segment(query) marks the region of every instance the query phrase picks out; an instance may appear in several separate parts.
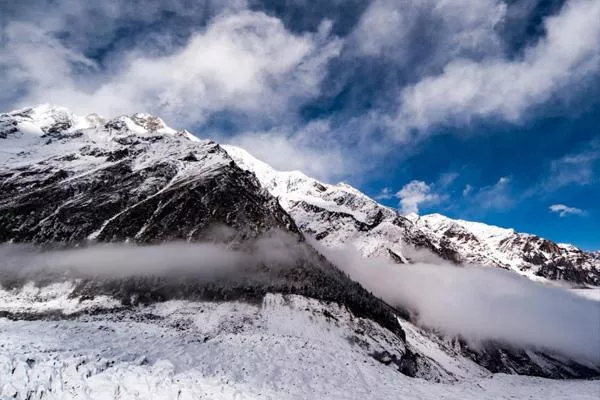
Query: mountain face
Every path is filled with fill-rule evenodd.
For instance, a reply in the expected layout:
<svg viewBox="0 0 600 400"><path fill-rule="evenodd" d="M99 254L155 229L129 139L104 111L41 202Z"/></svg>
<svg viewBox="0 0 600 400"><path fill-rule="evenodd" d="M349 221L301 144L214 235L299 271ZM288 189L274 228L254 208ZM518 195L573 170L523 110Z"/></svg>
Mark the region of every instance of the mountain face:
<svg viewBox="0 0 600 400"><path fill-rule="evenodd" d="M585 252L571 245L559 244L537 236L475 222L456 220L437 214L421 216L414 214L402 216L395 210L379 204L351 186L344 184L331 185L320 182L297 171L285 172L277 171L254 157L244 150L233 146L223 146L240 167L254 172L264 187L277 197L283 207L291 215L302 232L312 236L324 246L333 248L345 245L352 245L365 257L386 257L398 263L409 263L418 260L421 255L414 249L424 249L450 262L498 267L515 271L532 279L564 280L574 284L600 285L600 258L597 253Z"/></svg>
<svg viewBox="0 0 600 400"><path fill-rule="evenodd" d="M219 339L192 357L196 361L227 350L226 341L248 340L238 348L246 355L259 348L267 354L275 342L293 340L293 346L307 346L309 358L315 354L345 363L375 363L377 370L447 382L468 377L489 376L489 372L523 373L551 377L593 376L599 372L595 368L535 351L494 347L483 351L471 350L465 344L444 342L437 334L420 329L407 321L408 314L381 301L345 275L307 243L303 235L312 235L325 246L355 245L365 257L385 256L399 263L418 261L423 248L449 261L464 262L481 253L472 245L460 247L467 238L433 226L432 218L403 217L347 185L326 185L297 172L278 172L239 149L198 139L187 132L169 128L158 118L143 113L106 120L96 115L77 117L62 107L42 106L0 114L0 241L12 244L0 249L0 322L3 332L23 333L37 350L13 352L6 358L0 357L0 371L9 371L16 381L22 378L43 380L50 361L37 362L57 346L35 339L49 329L57 335L99 329L103 331L94 345L105 349L101 363L130 361L134 355L116 356L109 344L140 329L178 338L178 353L188 354L188 338ZM19 263L4 265L14 251L21 251L19 244L33 245L33 253L48 264L57 248L85 248L96 243L131 243L147 245L178 241L218 244L222 247L254 258L264 240L278 239L286 256L243 265L236 273L207 279L193 273L178 275L100 276L73 271L45 276L30 275ZM509 238L522 237L515 234L498 242L539 270L535 251L546 251L547 245L532 247ZM231 320L219 320L213 331L200 327L191 313L211 310L218 303L222 313L232 312ZM81 378L79 354L96 354L96 347L71 354L57 354L71 359L54 372ZM295 323L300 332L281 333L273 324L271 315L293 315L303 321L308 312L310 323ZM558 244L557 248L575 258L579 250ZM571 279L560 263L558 279ZM325 334L332 349L324 351L321 336ZM584 265L577 261L572 271L585 271ZM15 389L20 398L28 398L30 392ZM0 385L1 396L15 387ZM496 256L485 241L486 257ZM173 318L158 304L173 308ZM6 348L13 346L9 340L0 344ZM541 276L552 278L551 272L540 272ZM244 366L254 361L247 355ZM599 268L590 260L593 272ZM191 302L196 311L187 309Z"/></svg>

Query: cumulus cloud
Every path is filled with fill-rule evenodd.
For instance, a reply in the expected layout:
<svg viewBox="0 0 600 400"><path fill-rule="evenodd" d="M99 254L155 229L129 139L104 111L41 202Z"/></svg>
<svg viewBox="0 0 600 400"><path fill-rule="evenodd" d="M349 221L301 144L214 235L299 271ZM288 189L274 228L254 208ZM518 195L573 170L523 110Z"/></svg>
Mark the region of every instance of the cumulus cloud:
<svg viewBox="0 0 600 400"><path fill-rule="evenodd" d="M582 216L587 214L584 210L574 207L570 207L563 204L554 204L550 206L549 205L549 210L554 213L558 213L561 218L564 217L572 215L578 215Z"/></svg>
<svg viewBox="0 0 600 400"><path fill-rule="evenodd" d="M475 118L495 117L517 123L530 109L547 101L553 96L567 96L570 92L566 88L575 82L582 82L598 74L600 63L600 26L597 22L600 18L600 3L594 0L574 0L567 2L559 14L545 19L546 36L525 50L522 57L513 60L496 56L475 60L471 58L459 57L447 63L440 74L429 76L403 89L401 97L401 108L397 123L424 131L435 124L454 123L464 124Z"/></svg>
<svg viewBox="0 0 600 400"><path fill-rule="evenodd" d="M519 347L543 349L580 360L600 363L600 315L598 311L598 302L582 298L561 288L545 286L511 272L487 267L460 267L439 263L421 263L401 266L376 259L365 260L354 250L348 248L337 251L326 251L326 255L337 265L365 287L391 304L411 310L417 323L452 336L460 336L475 346L487 341L494 341Z"/></svg>
<svg viewBox="0 0 600 400"><path fill-rule="evenodd" d="M32 24L10 24L6 29L8 40L5 53L11 56L6 61L14 88L22 81L28 93L20 102L25 103L53 102L66 104L78 112L96 112L110 116L144 110L155 113L182 124L203 121L216 112L229 111L256 114L265 119L280 117L306 99L317 95L327 62L340 51L340 42L329 35L330 24L324 22L320 30L314 33L296 34L289 32L280 20L260 12L242 11L214 17L205 29L192 35L185 46L172 54L158 56L134 50L127 54L120 69L110 74L90 75L97 83L88 88L75 79L77 68L94 69L94 63L82 54L67 48L59 41L45 38L45 33Z"/></svg>
<svg viewBox="0 0 600 400"><path fill-rule="evenodd" d="M440 196L432 191L432 186L422 181L414 180L403 186L401 190L396 193L396 197L400 199L400 210L402 214L418 213L420 204L430 204L440 200Z"/></svg>

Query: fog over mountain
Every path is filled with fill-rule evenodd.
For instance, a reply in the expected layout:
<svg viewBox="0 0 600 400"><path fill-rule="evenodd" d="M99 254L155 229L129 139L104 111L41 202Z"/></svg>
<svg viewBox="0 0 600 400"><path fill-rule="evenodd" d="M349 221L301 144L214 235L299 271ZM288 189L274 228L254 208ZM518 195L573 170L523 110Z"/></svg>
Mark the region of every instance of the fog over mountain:
<svg viewBox="0 0 600 400"><path fill-rule="evenodd" d="M587 358L594 364L600 359L600 344L596 339L600 334L600 306L597 301L585 299L562 288L542 285L507 271L473 266L459 267L446 263L431 264L419 263L399 266L386 260L376 259L366 260L350 247L345 249L324 251L327 257L365 287L391 304L406 308L414 314L414 320L429 328L465 338L476 347L482 342L489 340L508 343L518 346L547 348L577 358Z"/></svg>
<svg viewBox="0 0 600 400"><path fill-rule="evenodd" d="M464 338L475 349L490 341L521 347L549 350L576 359L600 365L600 345L596 339L600 334L600 304L596 301L585 299L562 288L545 286L506 271L481 267L459 267L441 261L436 264L417 263L399 266L384 259L366 259L351 247L334 250L323 248L317 245L319 250L336 265L374 294L399 309L408 310L413 322L446 335ZM185 277L193 280L198 284L224 281L237 282L239 277L250 280L257 278L261 265L284 270L306 258L306 250L292 237L277 232L244 245L240 250L221 244L200 244L177 243L154 246L137 246L112 244L96 245L84 248L46 251L21 246L5 245L0 249L0 275L4 282L27 281L41 282L54 279L92 279L109 280L154 277L172 278ZM276 287L279 283L279 272L264 276L264 285Z"/></svg>

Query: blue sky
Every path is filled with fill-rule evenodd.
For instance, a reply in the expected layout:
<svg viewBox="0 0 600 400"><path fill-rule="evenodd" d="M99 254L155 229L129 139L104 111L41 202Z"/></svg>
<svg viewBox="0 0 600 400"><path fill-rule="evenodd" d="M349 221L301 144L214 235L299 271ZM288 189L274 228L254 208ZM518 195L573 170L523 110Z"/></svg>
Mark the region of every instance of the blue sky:
<svg viewBox="0 0 600 400"><path fill-rule="evenodd" d="M44 102L61 104L83 114L93 112L107 116L144 111L159 115L170 124L219 141L240 145L279 169L298 169L328 182L347 181L386 204L404 211L433 212L505 226L591 249L600 249L600 60L600 2L596 0L392 0L308 2L304 0L269 1L247 0L202 1L114 0L87 2L76 0L25 0L0 4L0 107L4 110Z"/></svg>
<svg viewBox="0 0 600 400"><path fill-rule="evenodd" d="M540 118L524 126L479 126L475 136L465 139L450 132L428 141L421 151L397 163L390 157L386 171L372 176L363 189L374 197L381 196L382 187L398 188L411 179L417 179L428 183L440 198L430 202L423 202L420 213L438 212L451 217L480 221L507 227L568 243L576 243L585 249L600 249L600 186L597 181L600 168L597 146L595 150L590 143L597 143L600 110L594 109L576 117ZM553 204L564 204L581 209L584 215L572 214L562 216L548 209ZM379 200L388 206L397 206L399 199L393 195ZM491 198L476 194L486 187L497 190ZM557 167L574 173L562 183ZM568 159L587 154L577 163L568 163ZM497 185L502 177L509 179L505 185Z"/></svg>

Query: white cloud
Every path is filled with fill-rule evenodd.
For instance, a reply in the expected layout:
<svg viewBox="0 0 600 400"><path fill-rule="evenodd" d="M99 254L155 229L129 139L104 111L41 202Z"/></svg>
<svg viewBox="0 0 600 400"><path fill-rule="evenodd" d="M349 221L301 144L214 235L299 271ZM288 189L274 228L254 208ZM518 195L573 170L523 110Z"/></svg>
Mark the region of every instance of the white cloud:
<svg viewBox="0 0 600 400"><path fill-rule="evenodd" d="M344 157L339 144L329 138L328 134L330 126L327 120L314 121L295 131L283 130L278 130L263 132L248 132L229 138L223 138L223 141L241 147L278 170L299 170L310 176L327 181L332 181L346 174L352 173L357 166L350 163Z"/></svg>
<svg viewBox="0 0 600 400"><path fill-rule="evenodd" d="M437 182L441 188L446 188L452 185L458 179L459 175L458 173L454 172L449 172L441 174Z"/></svg>
<svg viewBox="0 0 600 400"><path fill-rule="evenodd" d="M354 248L348 247L336 250L326 249L321 250L326 256L366 288L389 303L415 312L413 316L419 324L452 336L460 336L476 347L486 341L495 341L520 347L551 350L581 360L588 360L598 364L600 360L600 315L597 302L582 298L564 289L540 284L512 272L497 268L465 266L460 268L437 261L435 265L430 262L399 266L382 259L363 259Z"/></svg>
<svg viewBox="0 0 600 400"><path fill-rule="evenodd" d="M9 44L1 54L9 56L3 63L8 68L12 86L25 85L29 92L20 103L26 104L49 102L65 105L80 113L95 112L109 116L138 111L146 111L161 115L167 120L177 119L179 124L203 121L214 112L231 111L255 115L261 119L283 118L291 110L295 110L305 100L318 95L328 62L340 52L341 41L329 35L331 24L325 21L317 33L294 34L288 31L280 20L260 12L240 11L219 16L213 19L206 28L192 36L184 48L165 56L153 56L145 52L132 51L123 56L122 64L111 74L93 73L94 64L83 55L65 47L56 40L46 38L45 33L33 25L12 24L6 29ZM87 68L90 82L79 82L77 72L82 66Z"/></svg>
<svg viewBox="0 0 600 400"><path fill-rule="evenodd" d="M565 88L575 82L584 82L587 78L599 74L600 60L600 2L593 0L573 0L567 2L559 14L546 19L545 26L547 34L536 44L526 50L522 58L513 61L502 57L486 57L481 60L469 58L456 58L448 63L441 74L425 78L415 84L404 89L401 96L401 110L396 123L405 127L425 130L433 125L447 123L467 124L472 118L485 117L496 117L514 122L519 121L528 110L547 101L554 95L568 96L571 92ZM400 130L399 137L405 138L406 130Z"/></svg>
<svg viewBox="0 0 600 400"><path fill-rule="evenodd" d="M377 200L384 200L393 198L395 196L391 188L389 187L384 187L379 194L374 197Z"/></svg>
<svg viewBox="0 0 600 400"><path fill-rule="evenodd" d="M581 216L586 215L585 211L581 209L573 207L570 207L563 204L554 204L549 207L550 212L558 213L560 217L565 217L571 215L579 215Z"/></svg>
<svg viewBox="0 0 600 400"><path fill-rule="evenodd" d="M511 179L505 176L500 178L493 184L477 188L469 184L465 185L462 191L463 200L461 210L463 212L471 218L482 213L492 210L497 211L502 211L511 208L516 202L520 200L519 196L515 196L511 183ZM451 206L454 208L460 203L455 203Z"/></svg>
<svg viewBox="0 0 600 400"><path fill-rule="evenodd" d="M479 208L485 210L504 210L512 206L515 201L512 195L510 185L510 178L506 177L502 177L494 184L480 188L473 196L474 204Z"/></svg>
<svg viewBox="0 0 600 400"><path fill-rule="evenodd" d="M440 196L437 194L432 192L432 187L423 181L414 180L404 186L401 190L396 193L396 197L400 199L400 210L402 214L418 213L420 204L429 204L434 203L440 200Z"/></svg>

